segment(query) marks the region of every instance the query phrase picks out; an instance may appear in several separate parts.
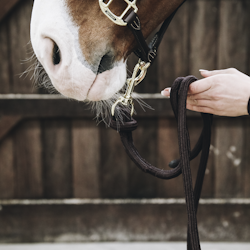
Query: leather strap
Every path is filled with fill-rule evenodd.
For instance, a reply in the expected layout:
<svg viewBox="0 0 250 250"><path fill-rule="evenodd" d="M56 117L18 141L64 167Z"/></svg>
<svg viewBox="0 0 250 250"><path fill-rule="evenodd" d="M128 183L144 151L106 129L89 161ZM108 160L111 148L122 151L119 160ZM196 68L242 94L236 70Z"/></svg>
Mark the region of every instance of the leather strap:
<svg viewBox="0 0 250 250"><path fill-rule="evenodd" d="M119 124L113 120L111 124L111 127L117 130L117 127L121 127L119 132L121 139L127 153L135 164L143 171L161 179L171 179L177 177L182 173L185 193L188 216L188 250L199 250L200 246L196 215L206 168L209 153L211 134L212 115L202 113L201 115L203 122L203 128L199 139L196 145L192 151L190 149L190 140L186 120L186 99L189 85L197 79L193 76L189 76L185 78L177 78L172 86L170 100L178 126L178 136L180 159L175 161L172 165L173 169L169 170L163 170L153 166L140 156L133 143L132 132L136 127L137 122L132 118L130 117L129 113L124 115L124 122ZM202 151L198 172L196 180L195 188L192 187L192 178L190 166L190 160L196 157L200 152Z"/></svg>
<svg viewBox="0 0 250 250"><path fill-rule="evenodd" d="M136 56L138 56L141 60L145 62L149 62L152 64L155 59L157 55L158 48L167 29L173 18L178 10L186 0L184 0L182 4L164 21L160 29L155 35L152 40L149 44L147 44L141 30L141 25L140 20L137 14L133 11L123 20L127 23L128 28L132 31L132 32L137 41L138 47L134 52Z"/></svg>
<svg viewBox="0 0 250 250"><path fill-rule="evenodd" d="M123 20L126 22L128 27L132 32L134 36L136 39L138 46L139 46L138 51L140 51L140 57L142 61L147 62L151 62L149 55L150 55L150 49L147 44L142 33L141 28L141 23L139 18L137 14L133 11ZM153 57L152 59L154 59Z"/></svg>

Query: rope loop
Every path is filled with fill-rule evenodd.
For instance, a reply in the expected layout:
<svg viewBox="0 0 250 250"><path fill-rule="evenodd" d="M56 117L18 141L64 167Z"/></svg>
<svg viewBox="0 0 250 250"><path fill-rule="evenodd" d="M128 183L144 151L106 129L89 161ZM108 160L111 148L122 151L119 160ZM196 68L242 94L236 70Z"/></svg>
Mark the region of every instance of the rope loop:
<svg viewBox="0 0 250 250"><path fill-rule="evenodd" d="M194 76L188 76L186 77L180 77L175 80L171 88L171 92L170 99L173 111L177 122L178 130L178 138L180 159L174 160L169 164L172 169L168 170L160 169L150 164L143 158L141 156L135 147L133 141L132 132L137 126L137 122L130 115L128 111L124 110L123 114L123 122L118 124L120 131L119 131L121 139L126 151L129 156L139 169L146 173L148 173L158 178L165 179L172 179L182 174L188 215L188 250L200 250L200 245L196 215L199 201L208 158L211 138L211 128L213 115L201 113L201 115L203 122L203 128L198 141L191 152L190 141L186 118L186 102L189 85L193 82L197 80ZM195 185L193 189L192 181L192 177L190 165L190 160L194 159L202 151L201 155L198 172ZM111 127L117 130L117 122L112 119Z"/></svg>

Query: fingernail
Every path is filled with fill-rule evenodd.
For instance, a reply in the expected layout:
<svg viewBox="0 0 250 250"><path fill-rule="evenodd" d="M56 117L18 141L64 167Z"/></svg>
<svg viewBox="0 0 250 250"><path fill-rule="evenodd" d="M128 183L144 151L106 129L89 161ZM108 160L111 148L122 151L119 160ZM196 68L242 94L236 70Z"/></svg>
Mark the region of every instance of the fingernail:
<svg viewBox="0 0 250 250"><path fill-rule="evenodd" d="M166 96L164 97L170 98L170 96L171 88L167 88L161 91L161 95Z"/></svg>
<svg viewBox="0 0 250 250"><path fill-rule="evenodd" d="M164 94L164 90L162 90L161 93L161 95L166 96Z"/></svg>
<svg viewBox="0 0 250 250"><path fill-rule="evenodd" d="M209 71L204 69L199 69L200 72L204 72Z"/></svg>

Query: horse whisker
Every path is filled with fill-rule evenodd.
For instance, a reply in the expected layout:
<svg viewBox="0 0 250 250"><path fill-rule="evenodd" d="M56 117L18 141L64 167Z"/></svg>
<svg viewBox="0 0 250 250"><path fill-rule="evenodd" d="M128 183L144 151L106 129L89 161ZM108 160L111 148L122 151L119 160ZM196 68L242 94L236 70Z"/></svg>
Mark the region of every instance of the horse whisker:
<svg viewBox="0 0 250 250"><path fill-rule="evenodd" d="M60 94L55 88L52 83L48 75L41 64L37 59L33 52L30 57L23 61L25 63L30 62L34 62L19 76L21 77L25 76L26 78L29 73L33 71L33 73L30 78L33 82L33 88L43 88L47 90L51 94ZM93 101L85 101L88 105L91 110L95 112L95 119L97 123L104 122L108 126L109 126L112 118L111 114L111 110L112 106L121 95L125 92L127 83L123 88L112 96L109 100ZM123 118L124 106L118 103L115 113L115 118L117 121L118 130L119 128L119 122L123 123ZM153 109L147 104L142 100L140 98L138 94L133 94L133 96L145 112L145 108ZM126 111L130 112L131 107L126 107ZM127 68L127 74L132 74ZM64 76L62 82L67 81ZM102 69L103 67L101 64L100 66Z"/></svg>

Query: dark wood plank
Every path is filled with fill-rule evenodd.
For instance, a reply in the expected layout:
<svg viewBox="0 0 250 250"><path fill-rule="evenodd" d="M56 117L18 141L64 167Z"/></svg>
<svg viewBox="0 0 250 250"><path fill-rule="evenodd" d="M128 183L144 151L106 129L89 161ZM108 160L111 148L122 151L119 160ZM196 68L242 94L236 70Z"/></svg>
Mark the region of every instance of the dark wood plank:
<svg viewBox="0 0 250 250"><path fill-rule="evenodd" d="M2 199L6 199L15 198L15 179L14 158L14 154L13 137L11 136L7 136L0 144L0 194L0 198Z"/></svg>
<svg viewBox="0 0 250 250"><path fill-rule="evenodd" d="M179 200L173 199L166 199L154 200L150 199L144 200L135 199L131 200L90 200L47 201L26 201L27 206L20 202L14 202L14 204L0 201L2 208L0 215L0 241L4 243L50 242L60 242L65 241L76 242L92 242L94 237L96 242L103 241L121 241L122 239L128 241L139 241L146 240L144 244L151 244L146 241L186 241L187 221L186 207L184 199ZM204 200L200 206L198 212L198 225L201 240L211 242L219 241L228 242L249 242L250 228L249 220L250 214L250 205L249 200L230 203L228 200L212 200L208 201ZM102 249L121 249L119 246L115 247L108 247L106 246ZM217 248L208 247L204 249L220 249L221 245ZM145 249L138 246L134 249ZM235 248L241 249L236 243ZM186 249L183 243L183 248L177 247L180 249ZM157 247L159 249L165 249Z"/></svg>
<svg viewBox="0 0 250 250"><path fill-rule="evenodd" d="M10 55L9 59L11 63L11 70L13 77L13 82L12 93L32 93L36 92L31 81L29 80L32 74L28 74L26 78L22 77L20 78L21 74L27 70L31 66L33 62L26 59L33 55L33 51L31 49L31 45L29 44L30 38L30 34L29 30L30 24L31 13L33 2L32 0L24 0L19 3L9 16L8 20L9 26Z"/></svg>
<svg viewBox="0 0 250 250"><path fill-rule="evenodd" d="M0 23L2 20L11 10L20 0L1 0L0 7Z"/></svg>
<svg viewBox="0 0 250 250"><path fill-rule="evenodd" d="M242 120L238 119L224 119L216 121L215 132L216 137L214 146L219 150L220 154L215 157L215 193L216 197L240 197L244 196L244 189L242 180L244 176L244 164L242 163L243 155L243 146L245 137L244 132L244 128ZM248 62L249 28L248 24L250 7L247 1L233 1L221 1L220 8L220 26L218 52L218 68L223 68L234 67L246 73L249 67Z"/></svg>
<svg viewBox="0 0 250 250"><path fill-rule="evenodd" d="M144 158L153 165L156 166L157 162L157 152L158 148L157 141L157 137L158 119L139 119L138 122L138 128L133 133L134 143L140 154ZM143 173L129 158L128 167L128 193L129 197L134 198L151 198L157 196L157 179L151 175Z"/></svg>
<svg viewBox="0 0 250 250"><path fill-rule="evenodd" d="M43 192L42 169L42 158L41 137L40 122L35 120L25 121L14 131L14 153L15 175L15 186L16 188L15 193L15 197L20 198L39 198L43 197Z"/></svg>
<svg viewBox="0 0 250 250"><path fill-rule="evenodd" d="M100 140L99 129L96 125L95 121L91 120L82 120L73 120L72 125L72 148L73 156L72 154L73 168L73 196L76 198L96 198L100 197L99 180L99 169L101 164L99 151L100 149Z"/></svg>
<svg viewBox="0 0 250 250"><path fill-rule="evenodd" d="M77 101L68 100L65 98L55 95L0 95L0 115L10 115L14 116L17 115L21 115L27 117L65 117L94 118L95 114L90 111L89 107L86 103L82 103ZM169 99L167 99L159 94L141 94L142 98L140 98L154 109L146 109L146 113L135 100L135 106L137 113L134 117L146 117L150 118L163 117L173 117L173 113ZM189 117L199 117L200 115L196 112L187 111Z"/></svg>
<svg viewBox="0 0 250 250"><path fill-rule="evenodd" d="M249 17L250 5L245 1L232 0L230 1L221 1L220 6L220 21L219 19L220 27L219 37L218 54L218 68L225 68L234 67L241 71L246 72L248 71L249 65L248 66L249 60L247 59L249 48Z"/></svg>
<svg viewBox="0 0 250 250"><path fill-rule="evenodd" d="M100 193L102 198L123 198L127 197L128 193L128 181L129 183L128 174L128 162L129 160L126 154L120 139L119 133L110 128L105 128L104 124L100 124L100 135L101 141L100 149L99 153L101 158L99 170Z"/></svg>
<svg viewBox="0 0 250 250"><path fill-rule="evenodd" d="M44 193L44 197L49 198L69 198L73 196L72 177L72 171L71 148L71 144L70 121L61 119L55 120L46 120L42 122L43 132L42 130L43 144L43 171Z"/></svg>
<svg viewBox="0 0 250 250"><path fill-rule="evenodd" d="M158 136L158 164L159 168L164 169L170 169L168 166L169 162L175 159L179 159L179 149L178 145L177 126L176 120L174 118L170 119L166 119L161 118L159 119ZM177 177L177 178L169 180L159 180L157 183L157 197L171 198L176 197L176 198L183 197L184 195L182 176Z"/></svg>
<svg viewBox="0 0 250 250"><path fill-rule="evenodd" d="M219 18L219 7L220 1L216 0L203 1L195 0L190 2L189 10L190 14L189 20L190 26L189 47L190 45L189 54L189 62L190 68L189 73L198 77L200 77L198 70L201 69L206 69L211 70L216 69L217 57L218 38L219 28L218 24Z"/></svg>
<svg viewBox="0 0 250 250"><path fill-rule="evenodd" d="M158 67L159 89L160 91L165 88L171 86L174 80L179 76L184 76L188 74L188 21L189 15L188 8L190 3L187 1L180 9L177 13L167 31L158 52ZM166 170L170 161L179 157L178 143L176 123L174 119L165 120L167 119L162 117L159 121L158 134L158 167ZM169 180L165 181L161 180L157 180L157 196L162 197L183 197L183 189L182 178L181 176L173 180ZM165 115L168 108L172 114L172 109L165 104Z"/></svg>
<svg viewBox="0 0 250 250"><path fill-rule="evenodd" d="M219 19L219 9L220 5L219 1L215 0L207 1L201 1L197 0L195 1L191 1L189 10L190 12L190 40L189 44L190 48L190 55L189 60L190 70L190 74L197 76L199 78L201 78L198 72L199 69L206 69L211 70L216 69L217 65L217 53L218 41L219 25L218 27ZM212 150L210 154L207 166L207 169L203 185L202 193L202 197L213 197L214 193L214 151ZM196 126L192 120L193 125L191 138L193 138L196 133ZM199 160L200 155L193 163L192 161L192 166L197 165ZM212 130L212 146L213 142L214 135ZM193 145L197 139L197 138L192 140ZM213 145L211 149L214 149Z"/></svg>
<svg viewBox="0 0 250 250"><path fill-rule="evenodd" d="M1 43L0 50L0 58L1 62L0 67L0 92L1 94L5 93L9 93L11 89L11 76L10 67L9 52L10 46L9 48L8 31L7 23L3 22L1 23L0 24L0 45Z"/></svg>
<svg viewBox="0 0 250 250"><path fill-rule="evenodd" d="M215 147L218 152L215 156L215 197L244 197L244 167L243 163L245 134L243 129L244 125L242 119L236 118L222 118L214 121L215 129Z"/></svg>
<svg viewBox="0 0 250 250"><path fill-rule="evenodd" d="M22 117L20 116L4 116L0 117L0 142L22 119Z"/></svg>
<svg viewBox="0 0 250 250"><path fill-rule="evenodd" d="M131 77L133 72L133 70L135 66L138 62L138 57L133 53L128 57L127 64L127 77ZM136 88L136 92L138 92L137 90Z"/></svg>
<svg viewBox="0 0 250 250"><path fill-rule="evenodd" d="M179 152L177 132L177 125L175 119L160 119L158 133L158 162L159 168L164 169L168 169L168 163L173 160L179 158ZM158 196L166 198L179 197L183 197L184 195L182 175L176 178L171 180L161 181L158 182ZM202 193L202 197L212 197L214 190L213 162L213 154L210 154L205 177L203 185ZM199 137L202 128L202 124L201 119L196 118L188 120L188 126L190 138L191 146L193 148L197 141ZM199 164L200 154L197 158L192 161L190 165L192 171L193 185L195 182L196 178Z"/></svg>
<svg viewBox="0 0 250 250"><path fill-rule="evenodd" d="M159 48L158 55L158 73L159 89L161 90L172 85L173 81L179 76L184 76L188 75L188 18L189 14L188 9L190 3L187 1L179 10L173 20Z"/></svg>

